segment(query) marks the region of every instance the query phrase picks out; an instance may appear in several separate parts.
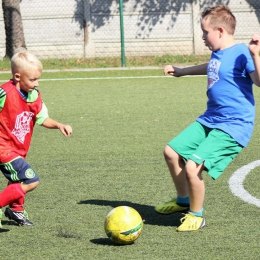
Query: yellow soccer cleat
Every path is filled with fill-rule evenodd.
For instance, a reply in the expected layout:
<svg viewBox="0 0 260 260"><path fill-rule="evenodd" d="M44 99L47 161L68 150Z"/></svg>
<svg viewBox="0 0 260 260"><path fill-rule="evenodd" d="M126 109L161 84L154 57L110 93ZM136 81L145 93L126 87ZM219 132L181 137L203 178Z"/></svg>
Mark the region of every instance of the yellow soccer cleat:
<svg viewBox="0 0 260 260"><path fill-rule="evenodd" d="M177 204L176 199L177 198L173 198L172 200L159 205L155 207L155 211L158 213L163 214L169 214L177 212L182 212L187 211L189 210L189 206L181 206Z"/></svg>
<svg viewBox="0 0 260 260"><path fill-rule="evenodd" d="M181 217L181 222L182 224L178 227L175 229L180 232L187 231L195 231L204 227L205 225L205 218L203 217L198 217L190 213L187 213L182 219Z"/></svg>

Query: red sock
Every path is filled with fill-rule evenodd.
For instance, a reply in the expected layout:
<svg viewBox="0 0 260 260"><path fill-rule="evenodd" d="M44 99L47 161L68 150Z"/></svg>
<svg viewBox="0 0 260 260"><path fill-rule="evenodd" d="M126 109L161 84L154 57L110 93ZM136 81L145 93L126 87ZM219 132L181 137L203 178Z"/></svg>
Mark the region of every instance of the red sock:
<svg viewBox="0 0 260 260"><path fill-rule="evenodd" d="M25 197L20 197L20 198L16 200L10 204L9 205L10 208L15 211L22 211L20 212L24 211L24 206L23 208L24 202Z"/></svg>
<svg viewBox="0 0 260 260"><path fill-rule="evenodd" d="M12 210L17 211L21 211L21 213L24 209L24 199L26 198L22 197L18 199L13 202L14 203L9 204L9 206ZM7 186L8 185L14 184L12 182L8 182Z"/></svg>
<svg viewBox="0 0 260 260"><path fill-rule="evenodd" d="M25 192L23 191L20 183L15 183L8 185L0 194L0 208L4 207L7 205L11 204L16 201L20 199L20 198L24 198L25 194Z"/></svg>

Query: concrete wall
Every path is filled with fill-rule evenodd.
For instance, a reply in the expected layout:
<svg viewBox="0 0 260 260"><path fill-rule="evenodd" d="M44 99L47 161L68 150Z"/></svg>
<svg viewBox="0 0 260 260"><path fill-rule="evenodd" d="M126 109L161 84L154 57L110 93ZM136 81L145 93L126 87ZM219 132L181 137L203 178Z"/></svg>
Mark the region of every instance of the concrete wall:
<svg viewBox="0 0 260 260"><path fill-rule="evenodd" d="M115 56L121 56L119 0L36 0L23 0L20 4L27 48L41 58L67 58L74 57L79 58ZM237 28L235 36L238 41L247 42L255 31L259 33L260 5L260 0L239 0L213 1L207 0L203 1L195 0L177 1L153 0L124 0L124 27L125 49L126 56L138 56L172 54L202 54L209 53L208 49L204 47L201 37L200 20L200 12L211 2L217 4L221 3L228 4L237 18ZM0 59L5 53L5 35L2 11L0 9Z"/></svg>

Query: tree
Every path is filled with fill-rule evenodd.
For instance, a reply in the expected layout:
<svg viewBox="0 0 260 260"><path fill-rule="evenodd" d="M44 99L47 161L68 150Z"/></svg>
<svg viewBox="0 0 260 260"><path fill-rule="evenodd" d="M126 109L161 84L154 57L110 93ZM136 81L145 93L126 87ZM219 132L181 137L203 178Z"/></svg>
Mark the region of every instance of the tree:
<svg viewBox="0 0 260 260"><path fill-rule="evenodd" d="M5 27L6 41L6 53L4 58L9 59L12 57L16 48L21 47L26 48L24 33L23 29L22 18L20 8L20 0L2 0L2 5L4 20Z"/></svg>

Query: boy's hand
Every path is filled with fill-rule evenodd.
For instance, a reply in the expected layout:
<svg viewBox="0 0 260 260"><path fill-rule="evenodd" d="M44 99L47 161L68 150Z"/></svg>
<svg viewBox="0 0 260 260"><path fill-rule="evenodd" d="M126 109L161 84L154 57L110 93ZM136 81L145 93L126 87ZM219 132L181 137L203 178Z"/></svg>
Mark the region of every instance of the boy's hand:
<svg viewBox="0 0 260 260"><path fill-rule="evenodd" d="M181 71L181 69L173 66L171 65L166 65L164 68L164 75L168 75L167 74L177 77L178 77L182 76Z"/></svg>
<svg viewBox="0 0 260 260"><path fill-rule="evenodd" d="M59 126L59 129L64 136L69 137L72 133L72 127L70 125L66 125L62 124Z"/></svg>
<svg viewBox="0 0 260 260"><path fill-rule="evenodd" d="M249 49L251 53L254 57L254 55L259 55L260 47L260 36L258 34L254 34L252 37L252 38L249 44Z"/></svg>

